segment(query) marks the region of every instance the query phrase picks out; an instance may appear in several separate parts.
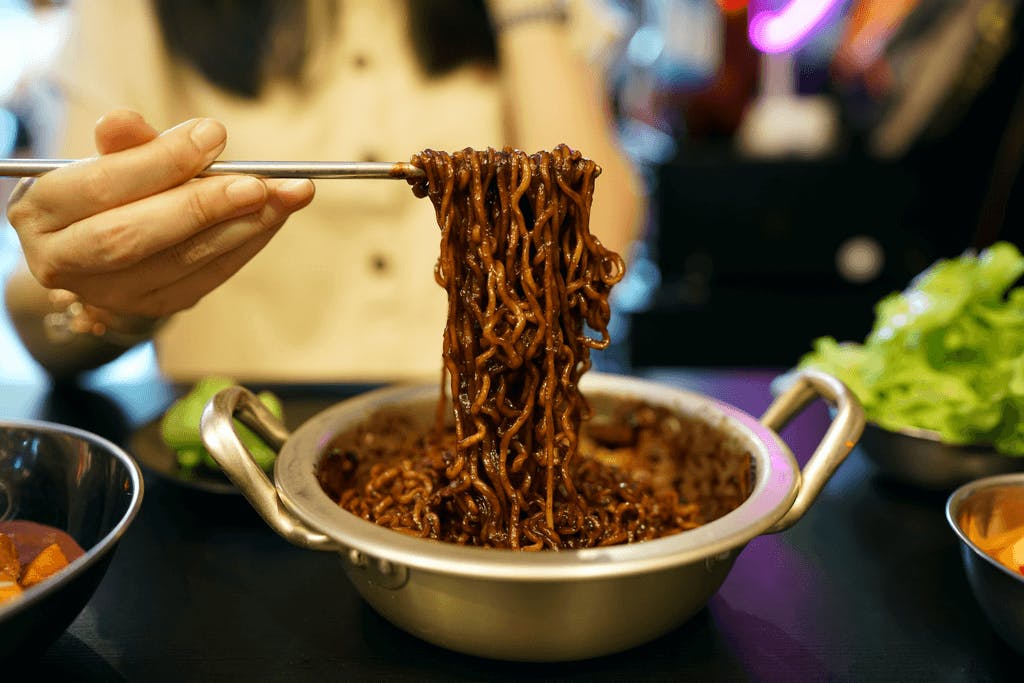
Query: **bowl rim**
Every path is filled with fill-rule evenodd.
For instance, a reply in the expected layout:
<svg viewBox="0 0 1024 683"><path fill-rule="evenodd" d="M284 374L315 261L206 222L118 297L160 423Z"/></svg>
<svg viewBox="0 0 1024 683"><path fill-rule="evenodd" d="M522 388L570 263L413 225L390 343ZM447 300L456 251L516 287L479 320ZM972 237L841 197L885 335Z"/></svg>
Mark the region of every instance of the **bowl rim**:
<svg viewBox="0 0 1024 683"><path fill-rule="evenodd" d="M932 441L945 445L963 445L961 444L951 444L943 442L941 438L941 434L936 430L912 426L904 426L897 428L891 428L883 425L876 421L870 419L866 419L865 424L865 428L873 428L884 433L888 433Z"/></svg>
<svg viewBox="0 0 1024 683"><path fill-rule="evenodd" d="M278 455L274 470L275 486L282 503L305 524L335 540L342 548L371 556L380 561L448 575L508 581L558 581L616 577L667 569L701 560L726 559L731 552L767 530L793 506L802 477L796 459L778 435L738 408L692 391L639 378L591 372L581 380L581 387L591 396L614 392L617 399L640 398L690 414L720 420L731 436L739 437L751 451L755 461L753 489L747 499L731 512L697 528L650 541L599 548L534 553L503 549L470 547L406 536L355 516L341 508L322 491L314 471L329 440L349 421L365 417L381 405L401 401L419 401L437 397L437 383L392 386L375 390L332 406L307 421L291 434Z"/></svg>
<svg viewBox="0 0 1024 683"><path fill-rule="evenodd" d="M80 574L99 561L120 539L138 513L144 493L144 481L141 470L132 457L123 449L107 439L86 430L71 426L47 421L23 419L0 419L0 429L26 429L74 437L106 450L124 466L132 483L132 495L125 513L106 534L56 575L24 590L20 597L11 600L0 606L0 621L31 607L70 583Z"/></svg>
<svg viewBox="0 0 1024 683"><path fill-rule="evenodd" d="M866 419L865 430L871 429L883 433L928 441L947 448L954 449L974 450L979 451L977 455L996 455L1002 457L1018 457L1013 455L1002 453L996 450L992 442L978 442L960 443L944 441L940 432L936 430L912 426L905 426L897 428L890 428L870 419ZM980 451L987 451L981 454Z"/></svg>
<svg viewBox="0 0 1024 683"><path fill-rule="evenodd" d="M947 499L945 510L946 520L956 535L966 547L989 564L1018 582L1024 585L1024 574L1013 571L985 552L972 541L956 520L956 515L961 505L969 498L980 491L998 486L1010 485L1024 489L1024 472L1018 472L987 476L965 483L952 492Z"/></svg>

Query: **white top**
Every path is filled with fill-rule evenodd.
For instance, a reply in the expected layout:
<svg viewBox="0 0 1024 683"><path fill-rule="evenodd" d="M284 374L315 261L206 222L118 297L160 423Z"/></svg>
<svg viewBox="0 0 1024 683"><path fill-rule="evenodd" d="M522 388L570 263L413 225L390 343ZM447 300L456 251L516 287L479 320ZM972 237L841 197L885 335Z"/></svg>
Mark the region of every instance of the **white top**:
<svg viewBox="0 0 1024 683"><path fill-rule="evenodd" d="M407 35L404 0L347 0L340 4L338 32L307 64L315 87L301 93L283 84L272 85L258 105L214 88L192 69L168 58L150 3L137 0L102 0L77 3L73 30L57 63L58 79L67 99L67 127L56 146L60 154L74 157L94 155L93 124L101 114L118 106L137 110L158 130L196 116L211 116L225 123L229 140L221 159L403 161L425 148L448 150L503 146L507 140L496 73L470 65L431 81L421 73ZM313 204L293 216L268 246L236 275L189 310L176 315L159 333L155 344L162 371L173 379L190 380L216 372L247 380L390 381L440 377L442 336L446 317L445 293L432 277L439 250L439 232L430 201L415 198L404 180L321 180Z"/></svg>

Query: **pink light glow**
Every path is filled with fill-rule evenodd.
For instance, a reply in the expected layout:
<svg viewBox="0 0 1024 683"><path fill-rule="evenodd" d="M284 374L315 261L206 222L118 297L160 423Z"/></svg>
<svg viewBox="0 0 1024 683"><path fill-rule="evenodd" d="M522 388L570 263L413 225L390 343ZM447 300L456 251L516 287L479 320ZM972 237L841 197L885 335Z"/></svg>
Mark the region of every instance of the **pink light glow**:
<svg viewBox="0 0 1024 683"><path fill-rule="evenodd" d="M774 11L766 10L759 11L750 18L748 30L751 42L762 52L773 54L787 52L794 48L816 28L835 6L839 4L839 0L791 0L787 5Z"/></svg>

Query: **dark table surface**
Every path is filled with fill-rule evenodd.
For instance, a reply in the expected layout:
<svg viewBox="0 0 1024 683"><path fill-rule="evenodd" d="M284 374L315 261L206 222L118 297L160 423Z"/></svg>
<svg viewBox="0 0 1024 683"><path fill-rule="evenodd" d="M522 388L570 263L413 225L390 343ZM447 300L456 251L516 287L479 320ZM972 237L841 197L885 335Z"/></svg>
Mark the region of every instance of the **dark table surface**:
<svg viewBox="0 0 1024 683"><path fill-rule="evenodd" d="M800 522L785 532L751 540L709 605L683 626L647 645L617 655L576 663L530 665L495 662L453 653L415 639L375 614L349 584L335 555L293 547L268 528L241 496L197 491L145 469L145 495L140 513L123 538L103 582L81 614L32 668L45 680L617 680L922 680L935 681L1022 680L1024 664L992 631L969 592L954 536L944 520L945 495L911 489L887 480L855 449ZM182 389L157 380L99 386L0 385L0 417L50 420L88 429L128 448L133 431L159 416ZM757 416L769 405L772 369L696 370L664 369L641 374L716 397ZM366 387L318 386L271 386L284 397L291 428L319 410ZM811 405L781 434L803 464L829 423L827 410L821 403Z"/></svg>

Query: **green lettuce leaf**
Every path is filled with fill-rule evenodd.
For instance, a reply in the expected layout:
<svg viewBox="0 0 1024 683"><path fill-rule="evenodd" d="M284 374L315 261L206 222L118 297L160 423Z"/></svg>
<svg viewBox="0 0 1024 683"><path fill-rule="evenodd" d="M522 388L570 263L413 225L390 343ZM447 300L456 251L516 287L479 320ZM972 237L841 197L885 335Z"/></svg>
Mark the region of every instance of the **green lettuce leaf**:
<svg viewBox="0 0 1024 683"><path fill-rule="evenodd" d="M827 336L814 340L811 351L800 359L798 368L817 368L843 380L863 403L868 419L890 429L913 427L934 430L948 443L989 443L1005 454L1024 455L1024 287L1014 286L1024 273L1024 257L1016 246L1003 241L977 254L968 253L954 259L940 260L917 276L904 291L890 294L876 304L874 326L864 342L839 342Z"/></svg>

